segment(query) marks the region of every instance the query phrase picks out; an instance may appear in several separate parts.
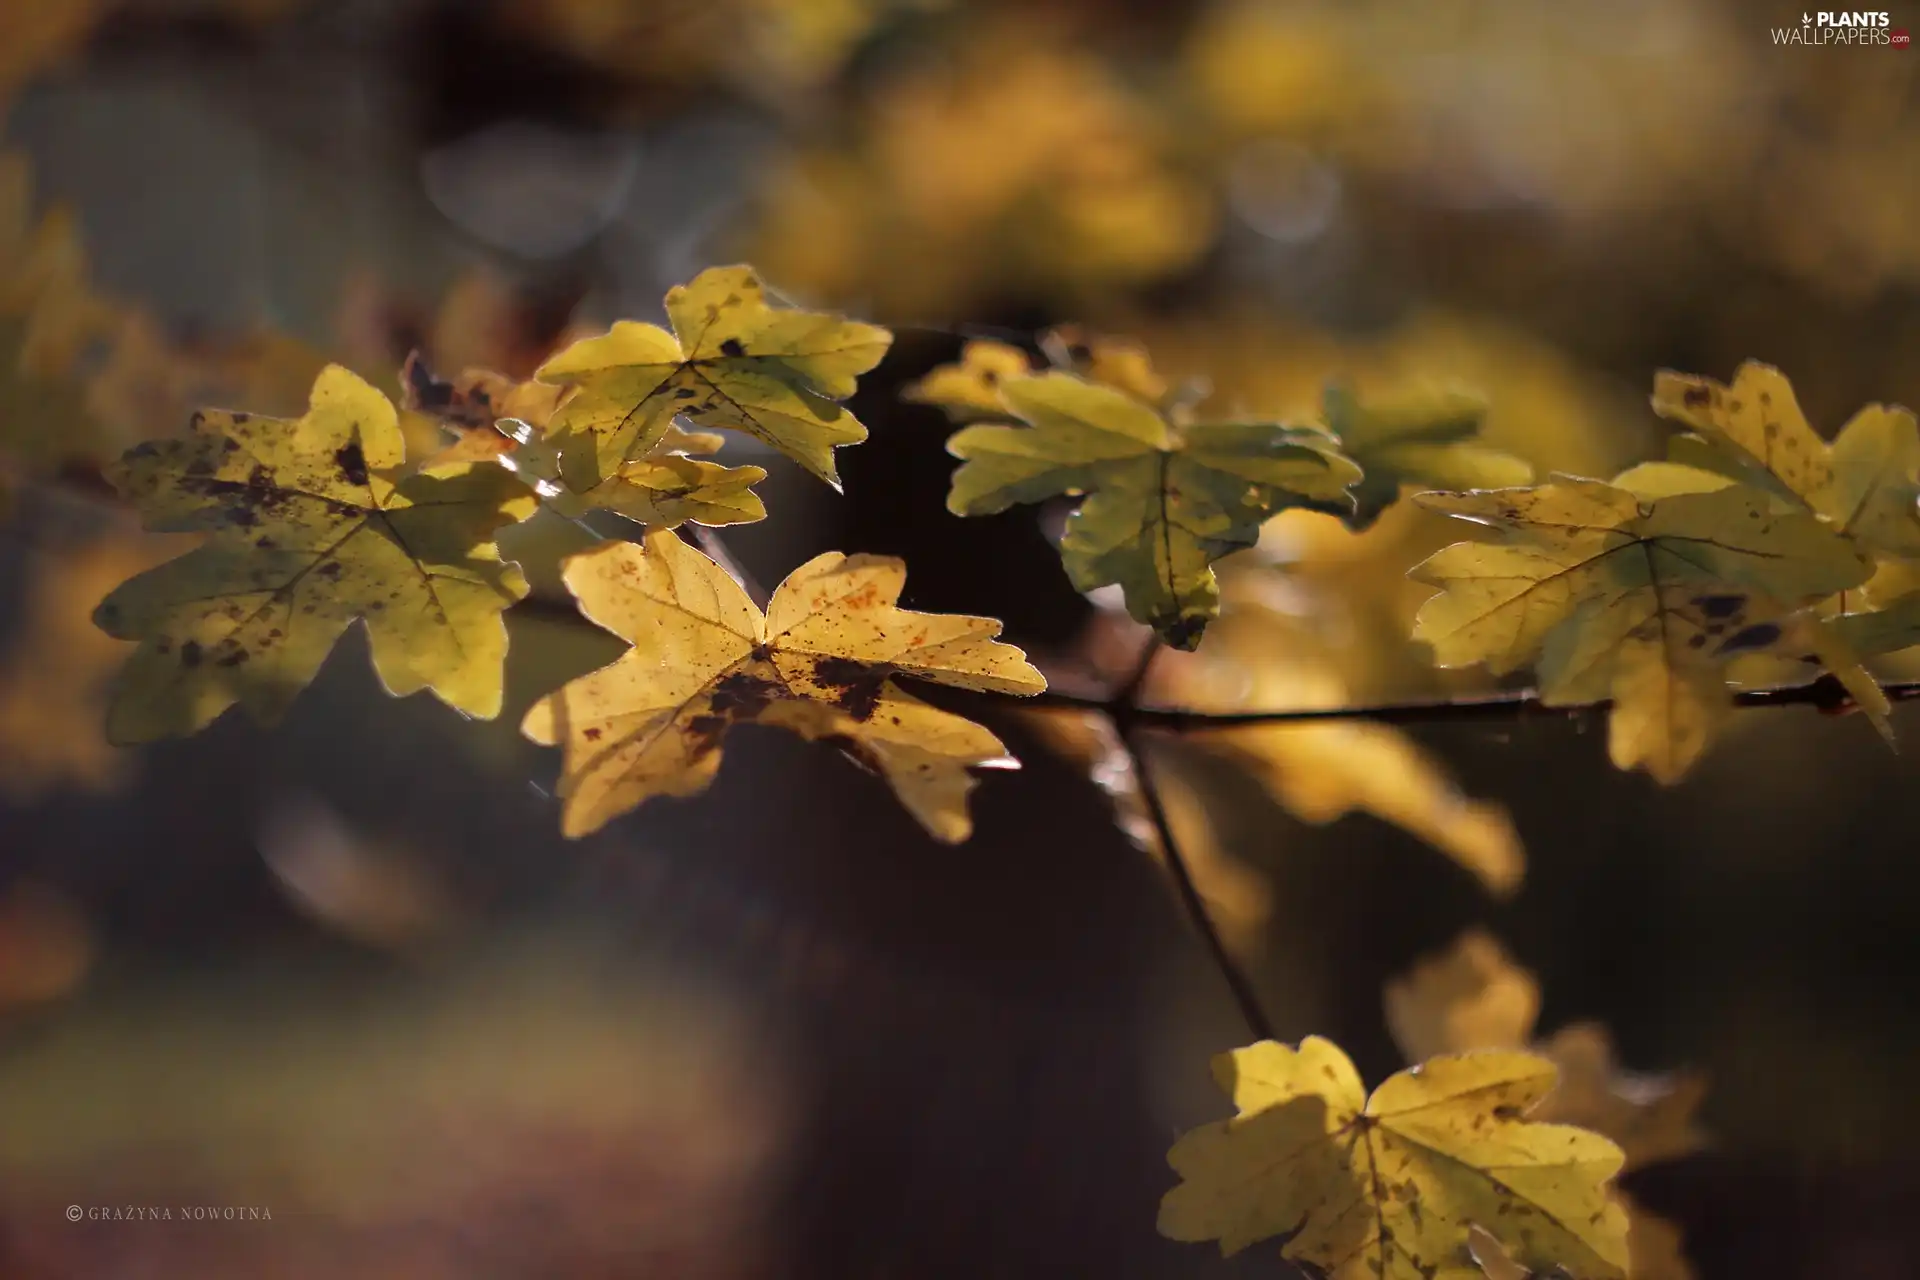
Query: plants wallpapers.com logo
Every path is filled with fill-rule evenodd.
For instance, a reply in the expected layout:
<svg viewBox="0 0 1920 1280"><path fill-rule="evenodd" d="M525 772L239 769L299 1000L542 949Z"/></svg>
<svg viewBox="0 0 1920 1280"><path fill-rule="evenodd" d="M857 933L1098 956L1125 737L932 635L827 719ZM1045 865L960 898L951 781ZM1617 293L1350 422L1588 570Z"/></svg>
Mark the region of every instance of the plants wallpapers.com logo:
<svg viewBox="0 0 1920 1280"><path fill-rule="evenodd" d="M1905 28L1892 28L1890 14L1885 11L1821 11L1802 13L1800 26L1775 27L1771 32L1774 45L1824 46L1828 45L1910 47L1910 36Z"/></svg>

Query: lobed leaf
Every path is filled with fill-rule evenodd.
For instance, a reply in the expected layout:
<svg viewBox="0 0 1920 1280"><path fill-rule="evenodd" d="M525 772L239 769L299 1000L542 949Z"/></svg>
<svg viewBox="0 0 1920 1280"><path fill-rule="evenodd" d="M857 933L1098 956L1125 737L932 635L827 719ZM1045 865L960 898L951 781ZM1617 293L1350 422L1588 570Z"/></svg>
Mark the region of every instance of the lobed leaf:
<svg viewBox="0 0 1920 1280"><path fill-rule="evenodd" d="M993 619L911 612L897 607L906 567L896 558L825 553L795 570L775 591L763 616L726 571L670 533L655 531L641 543L609 542L568 560L564 578L588 617L633 646L621 658L541 699L524 718L523 733L538 743L563 746L562 829L570 837L587 834L656 795L689 795L705 788L718 771L726 729L747 722L779 725L811 740L829 740L883 777L918 821L937 838L952 843L968 838L969 766L1016 767L997 738L978 724L919 702L895 683L901 675L969 689L1031 696L1046 686L1018 648L996 641L1001 624Z"/></svg>
<svg viewBox="0 0 1920 1280"><path fill-rule="evenodd" d="M1063 372L1002 379L999 393L1007 410L1027 425L973 425L957 431L947 450L964 461L952 479L948 508L961 516L983 515L1061 495L1087 495L1068 521L1059 549L1070 580L1082 592L1118 583L1134 619L1150 624L1171 646L1193 649L1220 607L1212 563L1231 552L1254 544L1264 520L1288 505L1340 502L1361 472L1318 433L1269 424L1180 424L1138 397Z"/></svg>
<svg viewBox="0 0 1920 1280"><path fill-rule="evenodd" d="M1758 467L1839 530L1876 554L1920 556L1920 426L1908 409L1873 404L1859 410L1829 446L1808 424L1787 378L1772 366L1750 361L1738 368L1732 386L1664 370L1656 375L1652 403L1659 415L1690 425L1742 463Z"/></svg>
<svg viewBox="0 0 1920 1280"><path fill-rule="evenodd" d="M145 443L128 452L108 476L154 531L207 533L203 546L121 584L95 610L96 625L118 638L142 642L121 673L108 714L108 739L123 744L197 731L237 702L264 723L277 720L354 621L364 620L380 680L397 697L425 688L469 715L488 719L500 711L507 633L500 614L528 591L518 566L500 561L492 532L533 513L536 498L520 480L497 466L453 462L400 478L404 447L394 406L379 391L344 368L329 365L314 382L309 412L295 420L209 410L195 416L187 439Z"/></svg>
<svg viewBox="0 0 1920 1280"><path fill-rule="evenodd" d="M1622 1277L1628 1260L1626 1215L1609 1197L1609 1182L1622 1165L1621 1150L1599 1134L1523 1118L1554 1088L1554 1065L1526 1052L1487 1052L1442 1056L1392 1076L1368 1097L1349 1058L1331 1042L1311 1036L1296 1049L1267 1040L1214 1059L1214 1075L1237 1109L1235 1117L1191 1131L1176 1142L1167 1158L1183 1180L1161 1200L1160 1233L1180 1241L1216 1240L1229 1256L1260 1240L1282 1236L1281 1255L1332 1280L1457 1280L1478 1273L1467 1247L1469 1228L1483 1227L1526 1267L1560 1266L1579 1277Z"/></svg>
<svg viewBox="0 0 1920 1280"><path fill-rule="evenodd" d="M837 402L853 394L857 378L880 362L892 339L888 330L828 314L769 306L761 283L748 266L713 267L667 293L664 305L674 331L632 321L619 321L605 334L576 342L541 365L536 378L574 388L552 416L548 435L560 452L560 469L568 488L584 494L618 472L626 462L646 458L677 414L700 426L742 431L763 440L838 489L833 448L865 440L867 429Z"/></svg>
<svg viewBox="0 0 1920 1280"><path fill-rule="evenodd" d="M1416 615L1414 637L1431 645L1441 667L1483 663L1499 674L1533 662L1543 701L1560 706L1612 698L1609 753L1620 768L1644 767L1663 783L1677 780L1696 760L1731 707L1723 666L1742 654L1772 649L1791 633L1805 634L1792 615L1809 604L1865 581L1871 567L1836 530L1812 515L1782 510L1768 494L1737 484L1643 501L1627 488L1561 476L1549 484L1532 488L1419 495L1423 506L1494 529L1500 541L1447 546L1411 571L1414 578L1443 588ZM1849 667L1835 644L1836 663Z"/></svg>

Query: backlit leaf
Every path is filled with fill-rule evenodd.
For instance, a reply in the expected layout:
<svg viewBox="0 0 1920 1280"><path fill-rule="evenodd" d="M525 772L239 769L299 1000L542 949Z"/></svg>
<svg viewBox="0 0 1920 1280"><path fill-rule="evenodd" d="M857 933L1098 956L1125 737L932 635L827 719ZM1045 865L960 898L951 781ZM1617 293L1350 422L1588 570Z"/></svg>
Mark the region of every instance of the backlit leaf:
<svg viewBox="0 0 1920 1280"><path fill-rule="evenodd" d="M1611 698L1610 753L1619 768L1643 767L1664 783L1677 780L1696 760L1732 706L1723 671L1727 660L1780 644L1791 612L1865 580L1870 566L1832 528L1810 515L1779 511L1769 496L1740 485L1643 501L1627 490L1595 481L1561 477L1535 488L1420 495L1423 506L1495 529L1496 543L1457 543L1439 551L1412 571L1414 578L1443 588L1418 612L1414 635L1430 644L1441 667L1483 662L1497 674L1534 662L1543 702L1560 706Z"/></svg>
<svg viewBox="0 0 1920 1280"><path fill-rule="evenodd" d="M536 377L576 388L550 420L551 439L560 450L567 487L584 493L616 473L624 462L646 457L676 414L700 426L739 430L765 441L838 488L833 448L866 439L867 429L837 402L853 394L857 377L877 365L892 340L887 330L828 314L769 306L760 282L748 266L711 268L667 293L665 307L674 331L633 321L618 321L608 333L576 342L541 365Z"/></svg>
<svg viewBox="0 0 1920 1280"><path fill-rule="evenodd" d="M1524 1266L1561 1266L1578 1277L1621 1277L1628 1261L1626 1216L1609 1198L1609 1181L1622 1165L1620 1149L1596 1133L1524 1119L1554 1087L1555 1068L1542 1058L1512 1051L1440 1056L1390 1078L1368 1097L1347 1055L1327 1040L1310 1036L1297 1048L1266 1041L1215 1058L1214 1077L1234 1101L1237 1116L1184 1134L1169 1152L1169 1162L1184 1180L1162 1200L1158 1229L1175 1240L1217 1240L1228 1255L1269 1237L1284 1237L1281 1254L1334 1280L1453 1280L1478 1273L1466 1247L1469 1226L1483 1226Z"/></svg>
<svg viewBox="0 0 1920 1280"><path fill-rule="evenodd" d="M1337 503L1361 473L1318 433L1269 424L1183 424L1136 397L1068 374L1054 372L1002 380L1002 403L1027 426L977 425L963 428L950 439L947 450L964 461L954 474L947 506L959 516L983 515L1061 495L1089 495L1069 519L1060 546L1063 563L1075 587L1086 592L1110 583L1122 586L1130 615L1153 626L1168 643L1185 650L1195 647L1220 606L1212 562L1257 540L1260 525L1277 510L1307 502Z"/></svg>
<svg viewBox="0 0 1920 1280"><path fill-rule="evenodd" d="M1569 1024L1542 1041L1533 1039L1541 996L1535 975L1515 964L1496 940L1478 929L1460 936L1446 952L1423 960L1407 975L1387 983L1385 994L1386 1019L1395 1041L1408 1061L1481 1049L1523 1049L1551 1060L1560 1072L1560 1084L1534 1114L1536 1119L1576 1125L1603 1134L1621 1147L1628 1170L1682 1157L1700 1149L1706 1141L1694 1118L1706 1091L1706 1081L1696 1073L1639 1074L1623 1071L1616 1060L1611 1037L1603 1026L1593 1023Z"/></svg>
<svg viewBox="0 0 1920 1280"><path fill-rule="evenodd" d="M341 366L328 366L314 384L308 414L289 420L210 410L197 415L189 438L138 445L111 470L110 479L156 531L207 533L205 545L122 584L95 611L95 621L112 636L142 642L119 679L107 721L110 741L126 743L197 731L238 701L262 722L274 722L315 674L341 634L358 618L366 622L376 672L396 697L430 687L446 703L481 719L498 714L507 637L500 613L528 591L519 568L501 561L490 537L497 528L532 514L537 501L522 482L498 466L456 462L396 478L405 454L394 407L380 392Z"/></svg>
<svg viewBox="0 0 1920 1280"><path fill-rule="evenodd" d="M575 680L532 707L522 731L538 743L563 746L562 829L569 836L585 835L656 795L689 795L706 788L719 769L722 738L733 723L779 724L811 740L829 740L883 777L922 826L941 840L957 843L970 835L968 766L1014 766L999 740L985 728L914 699L896 685L897 675L970 689L1031 696L1046 686L1018 648L995 641L1001 624L993 619L911 612L896 607L906 568L897 558L826 553L796 569L774 592L763 616L728 573L670 532L649 532L642 543L610 542L568 560L564 578L588 617L634 646L611 665Z"/></svg>
<svg viewBox="0 0 1920 1280"><path fill-rule="evenodd" d="M1762 467L1808 506L1867 549L1880 553L1920 557L1920 425L1908 409L1873 404L1854 414L1830 446L1809 425L1785 376L1773 367L1750 361L1738 368L1732 386L1666 371L1656 374L1652 403L1657 413L1698 429L1711 441Z"/></svg>

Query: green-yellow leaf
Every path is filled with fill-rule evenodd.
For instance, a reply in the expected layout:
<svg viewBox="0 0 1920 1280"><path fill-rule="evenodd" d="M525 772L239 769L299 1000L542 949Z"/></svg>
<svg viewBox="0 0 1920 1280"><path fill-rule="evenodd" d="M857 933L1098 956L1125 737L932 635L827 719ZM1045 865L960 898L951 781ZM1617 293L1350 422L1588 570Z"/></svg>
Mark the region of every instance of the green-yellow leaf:
<svg viewBox="0 0 1920 1280"><path fill-rule="evenodd" d="M1732 705L1722 667L1735 656L1776 647L1791 612L1865 580L1871 568L1830 526L1808 514L1780 510L1768 495L1740 485L1643 501L1624 488L1563 476L1546 486L1419 496L1424 506L1496 529L1500 541L1447 546L1411 571L1415 578L1444 588L1417 615L1414 637L1432 645L1439 666L1485 665L1500 674L1534 661L1543 700L1555 706L1613 698L1609 753L1620 768L1644 767L1663 783L1677 780L1697 758Z"/></svg>
<svg viewBox="0 0 1920 1280"><path fill-rule="evenodd" d="M1356 506L1346 522L1356 530L1368 527L1398 498L1402 484L1444 489L1480 489L1524 485L1532 479L1532 468L1523 460L1477 441L1486 411L1484 400L1461 391L1441 391L1389 401L1363 404L1349 386L1330 384L1323 394L1323 420L1344 453L1361 466L1365 477L1353 491Z"/></svg>
<svg viewBox="0 0 1920 1280"><path fill-rule="evenodd" d="M906 567L896 558L825 553L795 570L773 594L764 616L723 569L669 532L650 532L641 544L609 542L568 560L564 578L587 616L633 646L613 664L575 680L533 706L522 731L536 742L564 747L562 829L570 837L589 833L655 795L689 795L706 788L719 769L722 739L731 724L777 724L811 740L830 740L882 776L925 829L944 842L961 842L971 833L965 798L973 785L969 766L1015 767L997 737L977 724L919 701L899 689L893 677L906 676L969 689L1032 696L1046 686L1018 648L994 640L1002 625L993 619L912 612L896 607Z"/></svg>
<svg viewBox="0 0 1920 1280"><path fill-rule="evenodd" d="M618 321L607 334L578 341L546 362L535 377L575 388L551 418L550 429L568 488L588 492L629 461L646 457L676 414L700 426L743 431L773 446L838 488L833 448L865 440L867 429L837 402L853 394L857 378L880 362L892 339L887 330L829 314L769 306L760 282L748 266L711 268L667 293L664 305L674 331L633 321Z"/></svg>
<svg viewBox="0 0 1920 1280"><path fill-rule="evenodd" d="M1626 1215L1609 1197L1609 1181L1623 1164L1620 1149L1597 1133L1523 1119L1555 1086L1556 1068L1544 1059L1521 1052L1485 1052L1437 1057L1391 1077L1368 1097L1349 1058L1332 1042L1310 1036L1296 1049L1267 1040L1216 1058L1213 1072L1238 1114L1184 1134L1168 1155L1183 1181L1162 1199L1160 1233L1181 1241L1217 1241L1226 1255L1278 1235L1283 1256L1333 1280L1464 1280L1479 1273L1467 1249L1469 1227L1484 1227L1524 1266L1561 1267L1582 1280L1623 1276L1628 1258Z"/></svg>
<svg viewBox="0 0 1920 1280"><path fill-rule="evenodd" d="M1785 376L1771 366L1749 361L1738 368L1732 386L1663 370L1656 375L1652 403L1660 415L1690 425L1713 441L1758 464L1809 507L1869 550L1884 554L1920 557L1920 425L1908 409L1872 404L1859 410L1829 446L1809 425Z"/></svg>
<svg viewBox="0 0 1920 1280"><path fill-rule="evenodd" d="M1270 424L1182 424L1121 390L1057 372L1002 380L1000 390L1005 409L1029 425L975 425L957 431L947 447L964 464L954 472L948 508L961 516L984 515L1059 495L1088 495L1068 523L1059 549L1070 580L1082 591L1117 583L1123 588L1129 612L1177 648L1193 649L1220 606L1212 562L1256 542L1263 521L1286 506L1345 502L1345 489L1361 477L1357 466L1334 450L1323 434Z"/></svg>
<svg viewBox="0 0 1920 1280"><path fill-rule="evenodd" d="M237 701L263 722L275 721L315 674L340 635L357 619L365 619L377 673L396 697L426 688L469 715L487 719L500 711L507 633L500 614L528 591L519 567L501 561L491 538L496 528L529 516L538 504L525 484L498 466L456 462L395 479L405 454L394 407L378 390L342 367L328 366L314 384L309 412L297 420L215 411L197 414L189 438L143 444L129 451L109 476L155 531L207 533L205 545L122 584L97 609L94 620L111 635L142 642L121 675L108 715L108 738L123 744L199 730Z"/></svg>

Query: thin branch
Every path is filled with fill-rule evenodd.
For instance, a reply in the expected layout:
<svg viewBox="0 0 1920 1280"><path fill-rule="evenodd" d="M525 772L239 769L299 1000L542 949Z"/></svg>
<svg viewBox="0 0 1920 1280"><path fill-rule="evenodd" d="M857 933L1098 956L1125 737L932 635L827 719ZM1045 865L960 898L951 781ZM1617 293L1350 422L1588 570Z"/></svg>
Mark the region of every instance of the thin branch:
<svg viewBox="0 0 1920 1280"><path fill-rule="evenodd" d="M1146 753L1134 742L1131 730L1121 729L1119 739L1134 774L1185 912L1203 941L1214 964L1225 981L1245 1023L1255 1040L1270 1040L1278 1038L1249 981L1224 944L1178 846L1162 802L1151 775Z"/></svg>
<svg viewBox="0 0 1920 1280"><path fill-rule="evenodd" d="M1162 647L1158 635L1150 635L1131 674L1099 705L1109 719L1144 802L1184 910L1229 989L1254 1040L1267 1040L1277 1038L1250 982L1223 942L1182 854L1150 769L1147 751L1133 739L1139 713L1137 698Z"/></svg>
<svg viewBox="0 0 1920 1280"><path fill-rule="evenodd" d="M1180 732L1227 728L1235 726L1365 720L1397 725L1551 718L1580 719L1599 717L1612 708L1611 699L1567 705L1546 705L1537 690L1523 689L1454 699L1235 712L1221 712L1147 706L1133 709L1129 718L1136 725ZM1852 698L1836 678L1826 673L1806 683L1734 692L1733 703L1742 708L1809 706L1832 714L1852 707ZM1050 689L1022 703L1102 712L1109 708L1105 700ZM1920 680L1883 683L1886 696L1893 702L1920 699Z"/></svg>

